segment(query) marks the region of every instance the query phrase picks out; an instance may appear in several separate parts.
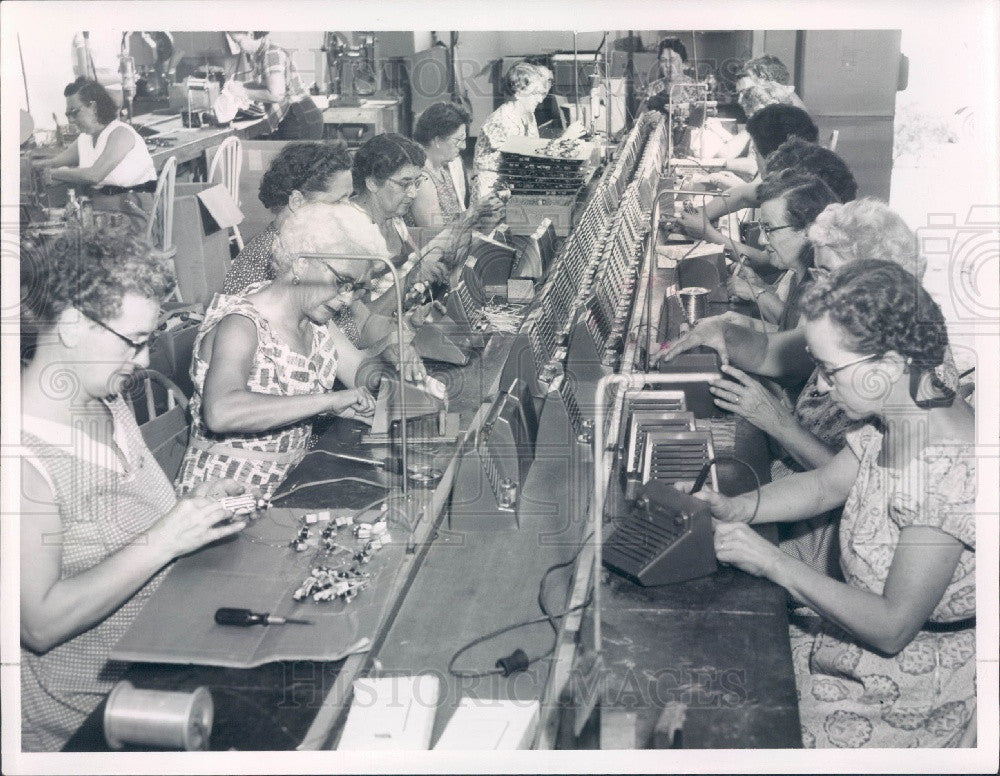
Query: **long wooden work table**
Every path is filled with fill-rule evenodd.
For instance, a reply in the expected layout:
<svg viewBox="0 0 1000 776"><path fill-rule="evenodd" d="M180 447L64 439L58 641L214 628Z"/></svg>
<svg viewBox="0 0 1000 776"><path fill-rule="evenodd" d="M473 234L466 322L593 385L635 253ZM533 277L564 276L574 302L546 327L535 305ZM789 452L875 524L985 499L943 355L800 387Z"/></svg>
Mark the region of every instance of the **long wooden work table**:
<svg viewBox="0 0 1000 776"><path fill-rule="evenodd" d="M662 117L648 116L639 121L575 213L575 230L561 247L518 335L493 333L465 367L428 364L448 388L450 409L461 417L458 441L415 450L444 474L434 489L411 488L403 500L398 477L379 475L373 467L333 460L329 453L358 452L358 423L334 420L280 491L289 495L261 518L295 527L298 516L321 509L356 508L373 500L357 481L317 482L347 476L370 480L383 476L406 519L390 523L393 545L376 557L378 582L339 612L358 612L340 621L367 645L338 659L295 659L294 653L253 667L134 661L125 675L138 687L187 690L207 685L215 702L212 750L336 749L351 702L353 681L362 677L432 674L441 682L430 745L437 741L462 697L540 702L540 716L530 743L536 748L650 748L655 724L666 706L684 708L682 733L671 745L695 748L800 747L798 716L783 590L726 566L710 576L674 585L643 588L607 570L596 573L592 490L595 467L605 477L615 470L622 403L613 397L602 414L611 430L605 450L595 450L592 435L599 379L613 371L642 371L660 305L646 306L645 293L661 296L673 269L648 266L658 252L637 247L652 237L635 226L649 220L649 204L667 160ZM512 456L519 508L478 513L469 505L498 504L483 473L503 417L503 400L515 400L514 385L525 403L521 415L536 415L537 435L525 475ZM760 437L737 422L733 450L765 477L767 468ZM72 751L104 750L101 704L65 748ZM165 633L187 627L193 639L202 637L190 610L221 605L214 590L159 625ZM618 342L606 326L594 326L592 298L607 299L609 282L624 335ZM250 545L241 534L231 552L275 557L308 571L308 553ZM292 602L291 593L257 608L288 616L319 617L322 605ZM622 239L631 280L617 282L600 245ZM503 677L493 664L520 647L532 661L526 670ZM745 477L720 468L720 486L731 493L752 487ZM537 621L474 646L453 660L459 649L499 628ZM561 359L564 377L552 379L548 366ZM608 367L606 355L617 349L617 365Z"/></svg>

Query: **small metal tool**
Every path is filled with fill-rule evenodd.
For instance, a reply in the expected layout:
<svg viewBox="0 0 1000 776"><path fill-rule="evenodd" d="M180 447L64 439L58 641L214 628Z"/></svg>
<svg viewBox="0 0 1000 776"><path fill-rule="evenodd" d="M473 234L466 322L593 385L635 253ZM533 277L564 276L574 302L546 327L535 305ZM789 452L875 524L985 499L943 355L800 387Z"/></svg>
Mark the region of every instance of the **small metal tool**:
<svg viewBox="0 0 1000 776"><path fill-rule="evenodd" d="M243 608L234 608L224 607L218 609L215 613L214 617L216 624L243 627L249 627L254 625L307 624L313 624L311 620L273 616L268 613L259 613Z"/></svg>

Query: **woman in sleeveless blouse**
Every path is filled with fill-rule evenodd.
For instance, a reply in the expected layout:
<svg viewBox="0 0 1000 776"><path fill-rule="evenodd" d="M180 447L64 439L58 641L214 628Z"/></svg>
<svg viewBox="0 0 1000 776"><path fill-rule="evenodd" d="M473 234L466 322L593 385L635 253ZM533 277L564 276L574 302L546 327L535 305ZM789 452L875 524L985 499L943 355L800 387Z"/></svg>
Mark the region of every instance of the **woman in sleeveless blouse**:
<svg viewBox="0 0 1000 776"><path fill-rule="evenodd" d="M173 285L168 269L148 256L148 247L131 238L103 233L84 233L79 241L22 242L21 261L37 293L25 294L21 323L36 336L22 371L21 533L21 679L22 747L26 752L59 750L122 675L123 665L107 661L110 649L127 629L159 581L163 568L177 557L242 529L244 522L216 525L230 514L219 505L219 497L243 492L234 482L209 481L181 500L144 442L130 409L119 395L124 378L148 364L148 341L156 325L160 303Z"/></svg>
<svg viewBox="0 0 1000 776"><path fill-rule="evenodd" d="M124 213L138 234L145 229L152 207L156 181L156 170L151 156L142 137L128 124L118 120L118 107L105 88L95 81L81 77L65 88L67 118L81 131L77 140L58 156L33 163L43 169L43 182L58 181L72 187L88 187L85 193L90 196L95 210Z"/></svg>
<svg viewBox="0 0 1000 776"><path fill-rule="evenodd" d="M353 384L362 355L331 322L336 312L346 307L369 280L370 262L311 258L303 254L375 254L383 244L375 228L351 216L351 206L344 204L309 203L284 221L273 254L275 280L252 285L241 295L216 295L195 341L191 373L195 391L191 401L192 433L177 481L179 492L187 492L203 481L223 474L270 497L304 454L315 416L326 412L345 416L370 415L375 403L367 388ZM345 390L333 390L335 377L349 387ZM346 228L352 223L364 230Z"/></svg>
<svg viewBox="0 0 1000 776"><path fill-rule="evenodd" d="M873 420L847 436L847 446L820 468L786 477L761 489L759 510L753 493L729 499L707 489L703 494L716 518L715 546L718 559L774 581L811 612L792 627L792 645L804 744L808 747L937 747L970 745L975 731L975 429L972 409L936 384L930 372L943 361L948 336L940 309L910 274L891 262L860 260L849 263L814 284L804 295L805 336L819 373L818 389L827 392L849 418ZM761 538L746 523L787 522L807 518L843 505L839 534L841 581L829 578Z"/></svg>

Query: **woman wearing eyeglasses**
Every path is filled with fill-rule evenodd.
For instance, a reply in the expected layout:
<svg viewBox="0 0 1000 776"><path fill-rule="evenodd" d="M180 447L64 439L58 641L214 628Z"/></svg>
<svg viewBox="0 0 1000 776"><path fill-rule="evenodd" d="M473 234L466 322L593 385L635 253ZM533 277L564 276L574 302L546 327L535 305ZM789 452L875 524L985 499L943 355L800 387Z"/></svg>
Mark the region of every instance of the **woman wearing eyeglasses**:
<svg viewBox="0 0 1000 776"><path fill-rule="evenodd" d="M503 83L507 100L489 116L481 128L476 141L473 164L473 184L474 196L477 201L488 198L491 193L496 193L500 188L499 172L501 147L508 139L519 136L538 137L539 133L534 111L545 98L552 84L553 76L548 68L521 60L511 67L504 77Z"/></svg>
<svg viewBox="0 0 1000 776"><path fill-rule="evenodd" d="M314 416L327 413L350 417L372 414L375 402L367 388L354 385L362 355L330 321L336 313L351 304L357 291L367 283L371 262L310 258L302 254L319 253L377 255L384 244L376 229L347 204L310 203L289 216L282 225L272 254L276 279L252 285L240 295L216 295L195 339L191 373L194 390L191 402L192 425L190 442L177 479L178 491L183 493L222 473L270 497L304 455ZM333 390L335 378L349 387L345 390Z"/></svg>
<svg viewBox="0 0 1000 776"><path fill-rule="evenodd" d="M66 116L80 131L77 141L56 157L35 161L34 165L45 170L42 182L46 184L56 181L72 186L86 187L95 210L125 213L138 232L145 229L151 209L156 183L156 169L143 139L132 127L118 119L118 106L100 83L81 77L63 89L66 100Z"/></svg>
<svg viewBox="0 0 1000 776"><path fill-rule="evenodd" d="M806 341L819 373L817 385L850 419L871 421L846 435L846 446L825 465L762 487L758 509L753 493L729 499L710 490L702 492L716 518L715 546L718 559L779 584L812 613L792 627L792 642L804 743L808 747L936 747L973 745L975 733L975 425L972 410L934 380L933 370L942 363L948 339L942 312L913 276L892 262L861 260L849 263L809 287L802 300ZM839 531L841 582L814 569L761 538L747 523L792 522L844 505Z"/></svg>
<svg viewBox="0 0 1000 776"><path fill-rule="evenodd" d="M797 398L793 408L781 402L759 382L740 370L731 367L727 369L731 380L717 382L711 389L720 408L741 415L770 436L778 444L779 456L772 464L772 479L778 479L792 472L815 468L829 462L843 447L846 434L860 427L864 422L850 417L834 402L831 393L819 389L820 370L814 369ZM814 252L814 266L810 272L814 280L828 277L835 270L862 257L894 262L919 280L926 270L926 261L918 254L916 237L901 218L883 203L869 198L842 204L830 204L816 219L808 233ZM839 511L782 527L782 549L815 567L832 574L838 574L835 536ZM958 374L950 349L945 347L943 359L930 375L943 391L955 392L958 387Z"/></svg>
<svg viewBox="0 0 1000 776"><path fill-rule="evenodd" d="M168 268L148 255L148 246L129 235L87 231L71 240L22 241L22 331L33 332L35 341L21 375L22 422L20 531L21 743L25 751L58 751L119 679L125 666L107 661L111 649L137 615L161 579L159 572L174 559L245 527L242 521L216 526L230 514L219 505L219 498L244 490L231 481L207 481L180 500L143 439L130 408L121 396L123 380L149 363L148 344L158 318L160 303L174 284Z"/></svg>
<svg viewBox="0 0 1000 776"><path fill-rule="evenodd" d="M777 325L780 330L788 330L794 327L797 317L796 301L798 290L813 260L811 247L807 238L807 228L826 206L839 201L831 189L816 176L791 168L766 177L758 187L757 195L760 203L758 226L769 265L783 271L781 277L770 287L750 268L744 267L730 277L727 284L730 295L757 303L762 321Z"/></svg>
<svg viewBox="0 0 1000 776"><path fill-rule="evenodd" d="M492 195L471 212L466 207L467 188L464 168L460 154L466 147L470 117L464 109L453 103L442 102L431 105L420 115L414 129L413 138L425 152L426 158L424 169L429 180L417 190L408 218L416 227L439 227L465 220L481 229L491 228L500 220L503 208L502 202Z"/></svg>

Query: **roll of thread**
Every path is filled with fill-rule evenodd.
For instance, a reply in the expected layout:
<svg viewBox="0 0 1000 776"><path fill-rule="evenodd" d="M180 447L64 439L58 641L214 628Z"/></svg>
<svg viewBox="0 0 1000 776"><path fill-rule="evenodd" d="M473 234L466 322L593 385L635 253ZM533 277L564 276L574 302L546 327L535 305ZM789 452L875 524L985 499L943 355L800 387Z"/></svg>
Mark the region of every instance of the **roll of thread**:
<svg viewBox="0 0 1000 776"><path fill-rule="evenodd" d="M126 744L192 751L207 750L213 722L214 708L211 693L204 687L198 687L191 693L136 689L127 679L116 684L109 695L104 716L105 739L111 748L120 749Z"/></svg>
<svg viewBox="0 0 1000 776"><path fill-rule="evenodd" d="M691 286L686 288L680 289L677 293L681 303L687 323L692 325L706 316L708 307L708 302L709 290L702 287Z"/></svg>

